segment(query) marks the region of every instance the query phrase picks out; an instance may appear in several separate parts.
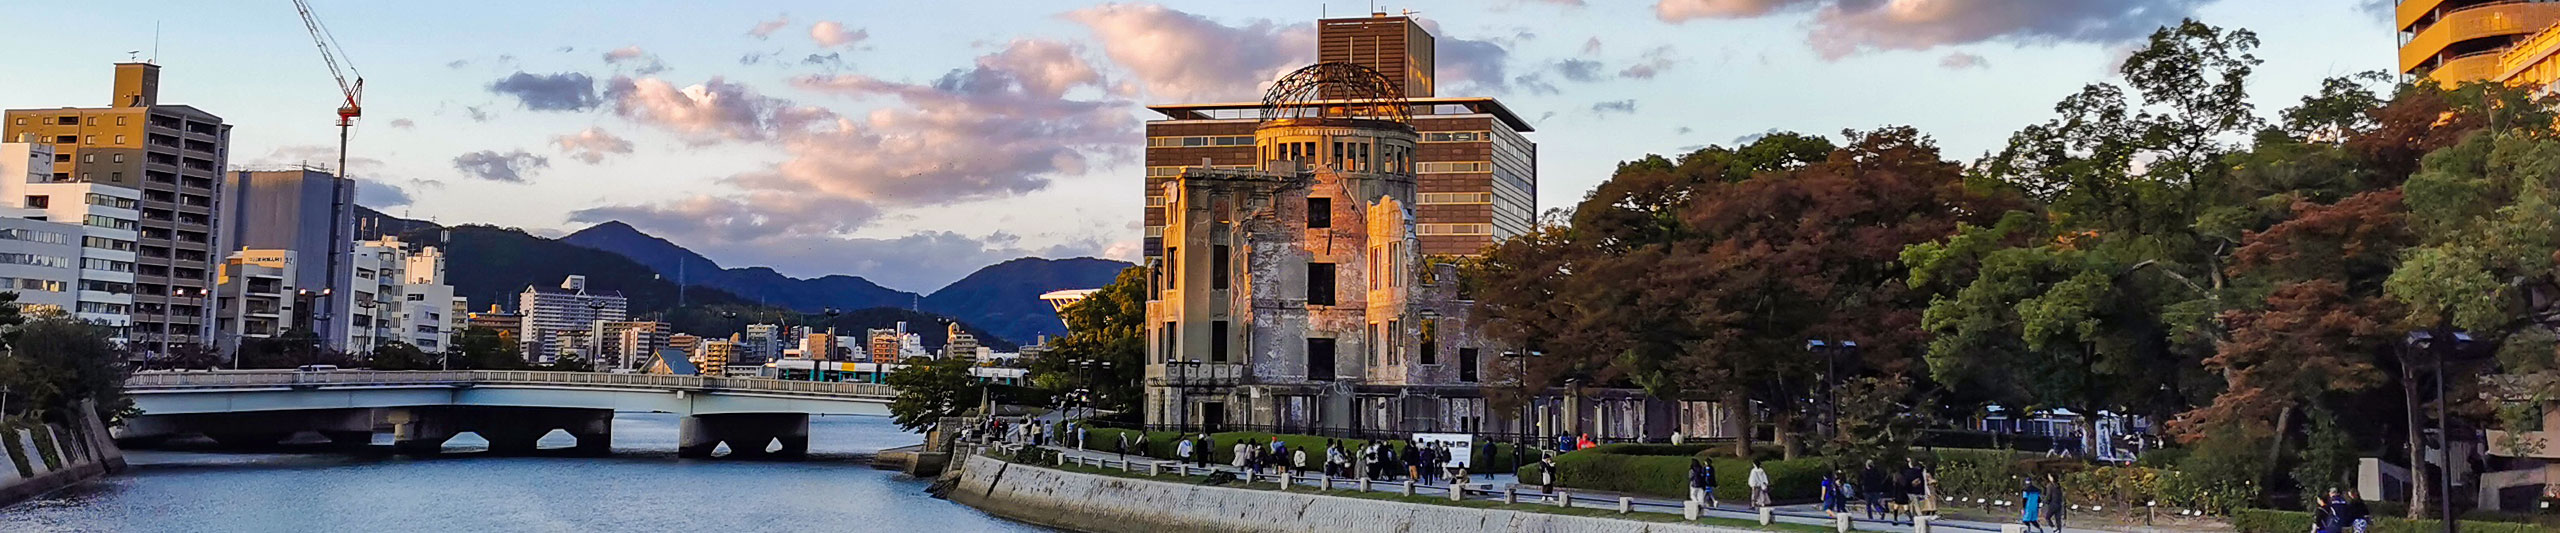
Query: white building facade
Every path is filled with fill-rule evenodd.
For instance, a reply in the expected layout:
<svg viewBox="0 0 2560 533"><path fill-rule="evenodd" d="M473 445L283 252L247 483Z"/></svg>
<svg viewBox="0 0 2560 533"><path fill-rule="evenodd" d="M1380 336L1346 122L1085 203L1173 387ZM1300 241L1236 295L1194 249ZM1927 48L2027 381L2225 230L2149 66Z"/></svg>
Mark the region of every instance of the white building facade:
<svg viewBox="0 0 2560 533"><path fill-rule="evenodd" d="M52 167L59 158L48 144L0 143L0 207L10 208L7 217L48 222L43 225L10 224L13 243L47 247L57 234L72 247L71 254L52 253L69 259L77 273L60 292L71 296L59 307L81 319L116 329L119 341L132 318L141 191L109 184L58 180ZM22 292L41 292L54 284L19 282L27 286L12 286Z"/></svg>
<svg viewBox="0 0 2560 533"><path fill-rule="evenodd" d="M527 287L519 296L518 312L522 314L523 345L527 361L545 364L556 362L562 354L562 347L557 340L562 332L572 331L590 335L597 321L618 322L627 320L627 300L619 294L589 292L583 275L570 275L557 287Z"/></svg>

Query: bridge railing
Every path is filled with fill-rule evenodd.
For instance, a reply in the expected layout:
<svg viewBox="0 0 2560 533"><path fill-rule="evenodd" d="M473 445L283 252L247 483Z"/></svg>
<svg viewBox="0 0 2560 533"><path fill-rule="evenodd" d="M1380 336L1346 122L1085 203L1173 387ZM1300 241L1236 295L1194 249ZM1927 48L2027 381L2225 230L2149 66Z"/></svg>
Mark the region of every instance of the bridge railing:
<svg viewBox="0 0 2560 533"><path fill-rule="evenodd" d="M644 374L542 371L339 371L288 371L148 372L130 376L126 387L139 390L168 389L297 386L428 385L466 386L484 384L573 385L687 390L757 392L876 397L895 396L895 388L879 384Z"/></svg>

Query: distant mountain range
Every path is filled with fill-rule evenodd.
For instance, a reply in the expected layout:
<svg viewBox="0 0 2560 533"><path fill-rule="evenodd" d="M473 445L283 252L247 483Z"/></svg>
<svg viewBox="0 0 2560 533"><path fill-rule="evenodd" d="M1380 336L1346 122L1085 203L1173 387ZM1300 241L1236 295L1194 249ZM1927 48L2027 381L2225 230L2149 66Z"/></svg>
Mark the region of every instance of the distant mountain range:
<svg viewBox="0 0 2560 533"><path fill-rule="evenodd" d="M854 275L793 278L764 267L726 268L699 254L619 222L606 222L557 239L547 239L511 229L472 225L450 227L393 217L359 206L359 235L396 234L414 242L443 242L455 260L448 264L448 275L460 295L468 296L478 310L493 302L509 302L528 284L556 285L566 274L586 274L591 286L620 290L630 299L634 314L666 311L678 329L713 335L742 326L734 316L765 316L764 307L814 314L826 308L845 310L837 321L840 328L873 328L904 320L933 347L942 344L941 318L955 319L993 348L1002 349L1065 333L1061 323L1039 294L1062 289L1099 288L1111 282L1130 263L1092 258L1053 259L1022 258L987 266L927 296L886 288ZM683 290L684 310L677 310L677 280L690 288Z"/></svg>

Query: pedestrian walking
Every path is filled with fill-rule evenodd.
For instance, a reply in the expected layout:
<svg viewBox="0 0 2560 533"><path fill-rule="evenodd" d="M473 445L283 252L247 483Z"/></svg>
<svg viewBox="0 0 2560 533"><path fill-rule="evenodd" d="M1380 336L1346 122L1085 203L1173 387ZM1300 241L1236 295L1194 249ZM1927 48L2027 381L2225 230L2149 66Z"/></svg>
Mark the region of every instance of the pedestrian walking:
<svg viewBox="0 0 2560 533"><path fill-rule="evenodd" d="M1890 514L1885 506L1885 497L1887 489L1891 486L1889 478L1872 458L1866 461L1856 483L1866 508L1867 519L1876 520L1880 514Z"/></svg>
<svg viewBox="0 0 2560 533"><path fill-rule="evenodd" d="M1129 444L1129 439L1127 433L1119 433L1115 447L1116 456L1125 463Z"/></svg>
<svg viewBox="0 0 2560 533"><path fill-rule="evenodd" d="M1938 506L1937 481L1932 470L1923 467L1921 471L1922 487L1921 513L1926 516L1937 517L1939 512Z"/></svg>
<svg viewBox="0 0 2560 533"><path fill-rule="evenodd" d="M2347 533L2367 533L2372 521L2370 511L2355 489L2349 489L2344 493L2341 511L2343 520L2348 523Z"/></svg>
<svg viewBox="0 0 2560 533"><path fill-rule="evenodd" d="M2054 532L2064 531L2064 521L2070 508L2066 497L2068 493L2056 474L2048 474L2046 494L2044 503L2047 508L2047 523Z"/></svg>
<svg viewBox="0 0 2560 533"><path fill-rule="evenodd" d="M1712 483L1709 467L1703 461L1693 458L1689 467L1687 478L1689 489L1689 501L1704 507L1713 507L1708 503L1711 499Z"/></svg>
<svg viewBox="0 0 2560 533"><path fill-rule="evenodd" d="M1829 516L1838 516L1844 508L1842 499L1841 474L1835 470L1825 474L1820 481L1821 499L1821 509Z"/></svg>
<svg viewBox="0 0 2560 533"><path fill-rule="evenodd" d="M1141 456L1152 460L1158 458L1152 454L1148 441L1148 437L1143 429L1138 432L1138 436L1135 441L1135 447L1139 452ZM1123 434L1123 440L1127 438L1126 434Z"/></svg>
<svg viewBox="0 0 2560 533"><path fill-rule="evenodd" d="M1551 452L1540 459L1541 487L1544 494L1552 495L1554 491L1554 484L1559 466Z"/></svg>
<svg viewBox="0 0 2560 533"><path fill-rule="evenodd" d="M1190 462L1194 454L1194 440L1186 439L1179 442L1175 449L1175 453L1177 462Z"/></svg>
<svg viewBox="0 0 2560 533"><path fill-rule="evenodd" d="M1206 433L1196 435L1194 439L1197 444L1194 446L1195 450L1193 459L1198 467L1205 469L1210 466L1211 447L1213 442Z"/></svg>
<svg viewBox="0 0 2560 533"><path fill-rule="evenodd" d="M2320 496L2316 504L2312 509L2313 517L2313 533L2341 533L2345 526L2340 513L2343 503L2340 499L2339 491L2331 487L2324 495Z"/></svg>
<svg viewBox="0 0 2560 533"><path fill-rule="evenodd" d="M1752 462L1752 468L1746 480L1751 491L1752 505L1756 508L1763 508L1770 505L1769 490L1771 482L1768 474L1762 465L1760 459L1754 458Z"/></svg>
<svg viewBox="0 0 2560 533"><path fill-rule="evenodd" d="M1306 451L1301 447L1293 450L1290 455L1291 461L1292 471L1302 471L1306 470L1308 457Z"/></svg>
<svg viewBox="0 0 2560 533"><path fill-rule="evenodd" d="M2027 479L2021 496L2022 510L2022 523L2031 531L2044 532L2041 522L2043 499L2044 494L2033 479Z"/></svg>

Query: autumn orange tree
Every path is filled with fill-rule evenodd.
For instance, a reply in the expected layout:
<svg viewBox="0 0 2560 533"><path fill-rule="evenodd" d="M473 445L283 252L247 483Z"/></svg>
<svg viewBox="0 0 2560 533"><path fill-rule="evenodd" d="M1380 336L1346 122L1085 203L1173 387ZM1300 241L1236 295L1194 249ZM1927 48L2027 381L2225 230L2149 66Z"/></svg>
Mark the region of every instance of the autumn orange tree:
<svg viewBox="0 0 2560 533"><path fill-rule="evenodd" d="M1843 133L1849 144L1835 148L1818 137L1776 134L1737 149L1711 148L1684 156L1678 164L1656 156L1627 163L1575 210L1571 226L1554 227L1497 245L1470 270L1471 283L1495 289L1477 293L1489 334L1542 354L1521 365L1532 389L1574 381L1638 385L1658 395L1718 397L1740 406L1745 398L1774 406L1781 438L1793 454L1805 401L1822 366L1803 346L1810 338L1853 339L1867 347L1849 367L1884 376L1911 373L1920 300L1904 286L1898 255L1903 246L1945 237L1962 221L1978 222L2015 206L2004 197L1968 186L1961 165L1944 159L1934 144L1910 127Z"/></svg>

